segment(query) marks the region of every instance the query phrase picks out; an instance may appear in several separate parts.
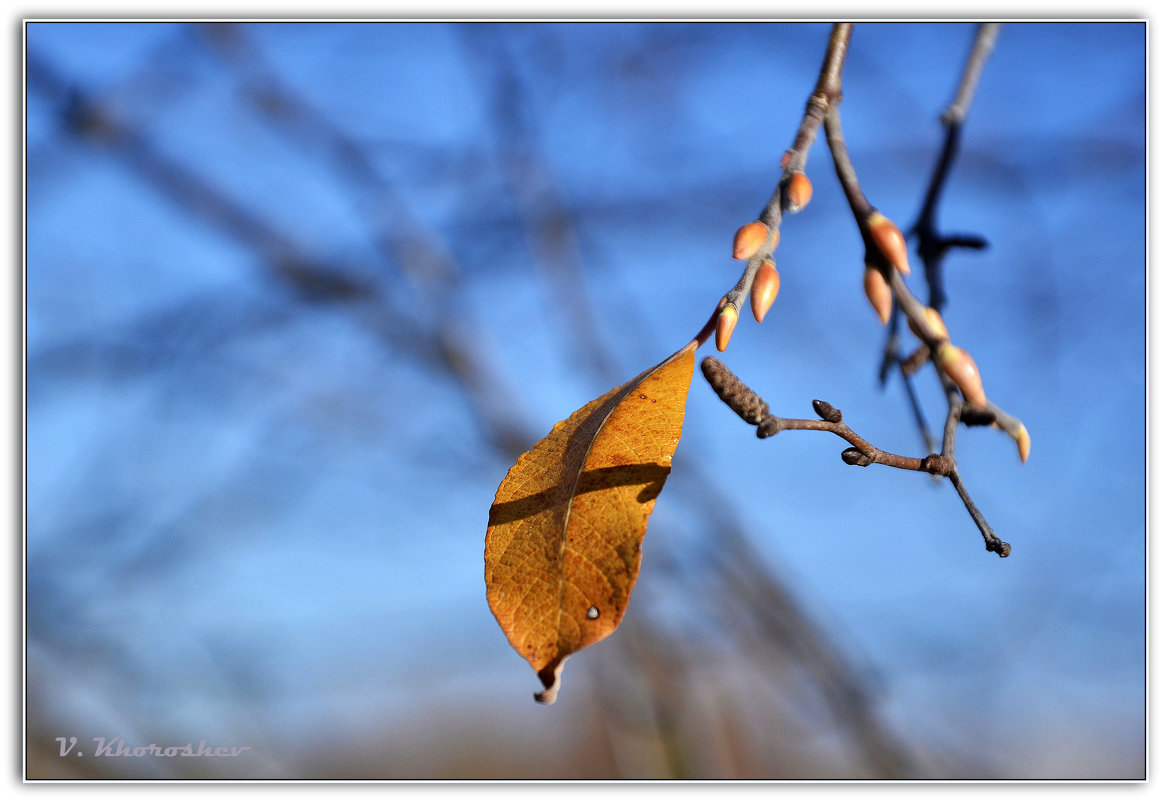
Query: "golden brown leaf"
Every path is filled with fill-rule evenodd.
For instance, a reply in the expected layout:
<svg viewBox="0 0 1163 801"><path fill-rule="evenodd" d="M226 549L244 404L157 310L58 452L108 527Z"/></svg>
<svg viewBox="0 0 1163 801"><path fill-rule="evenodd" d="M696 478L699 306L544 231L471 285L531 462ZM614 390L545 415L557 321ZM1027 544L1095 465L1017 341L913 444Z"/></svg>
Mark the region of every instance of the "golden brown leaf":
<svg viewBox="0 0 1163 801"><path fill-rule="evenodd" d="M549 435L520 457L500 485L490 512L485 552L485 576L489 605L512 645L534 668L546 689L535 697L551 704L557 695L562 663L571 654L610 635L620 623L639 571L641 542L656 499L670 471L671 460L681 434L696 345L694 341L662 363L586 405L553 428Z"/></svg>

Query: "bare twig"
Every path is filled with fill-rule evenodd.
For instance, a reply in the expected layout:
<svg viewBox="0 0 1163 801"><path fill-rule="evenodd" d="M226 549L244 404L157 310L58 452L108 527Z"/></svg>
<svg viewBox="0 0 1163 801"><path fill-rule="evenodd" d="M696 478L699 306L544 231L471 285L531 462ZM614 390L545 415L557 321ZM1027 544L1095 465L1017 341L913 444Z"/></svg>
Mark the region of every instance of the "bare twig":
<svg viewBox="0 0 1163 801"><path fill-rule="evenodd" d="M741 309L761 264L772 255L779 241L783 212L799 210L790 205L788 187L793 180L806 178L803 174L811 147L815 140L817 131L830 109L840 99L842 71L852 30L852 23L836 23L833 27L815 89L808 100L804 115L791 147L781 159L782 174L771 197L756 219L768 228L767 239L750 257L736 285L724 295L712 317L713 322L726 306L732 306L736 313Z"/></svg>
<svg viewBox="0 0 1163 801"><path fill-rule="evenodd" d="M785 173L803 171L818 129L831 105L840 99L842 82L841 77L852 29L852 23L836 23L833 27L815 90L809 98L803 119L791 147L784 156ZM776 205L774 196L773 201L769 206Z"/></svg>
<svg viewBox="0 0 1163 801"><path fill-rule="evenodd" d="M968 113L985 62L994 47L1001 24L996 22L981 23L954 100L941 117L945 125L960 124Z"/></svg>
<svg viewBox="0 0 1163 801"><path fill-rule="evenodd" d="M1006 557L1011 547L998 538L970 498L957 471L955 452L955 433L966 408L961 389L937 362L942 346L949 346L948 334L934 325L926 313L926 308L908 289L901 269L906 265L897 261L874 238L872 221L880 217L861 189L843 137L839 104L833 104L825 118L825 130L839 180L851 207L865 245L865 269L880 271L890 289L893 301L893 314L903 313L925 348L928 358L933 364L945 390L949 407L941 456L945 463L941 474L950 478L986 541L987 549ZM993 411L981 410L994 418L989 422L1006 431L1019 442L1019 453L1025 458L1020 436L1028 437L1020 421L1009 417L1005 426L1001 425ZM898 362L905 377L917 367L910 358L908 366L903 360ZM889 332L890 347L896 347L894 332ZM932 441L923 427L926 442Z"/></svg>
<svg viewBox="0 0 1163 801"><path fill-rule="evenodd" d="M868 241L867 228L863 221L875 210L862 191L847 149L841 125L839 104L835 104L830 109L825 121L825 132L828 145L833 158L835 171L850 207L859 225L867 247L871 252L865 259L874 254L880 256L879 251Z"/></svg>
<svg viewBox="0 0 1163 801"><path fill-rule="evenodd" d="M758 438L766 438L787 430L815 430L832 432L852 445L840 454L846 464L862 467L877 464L949 478L965 507L983 535L987 549L1003 557L1009 556L1012 547L998 537L971 498L959 474L954 456L955 434L963 405L959 399L953 402L942 453L931 453L923 457L909 457L882 450L856 434L843 420L842 412L825 401L813 400L813 406L820 420L783 418L771 414L765 401L716 358L706 356L701 363L703 374L718 396L745 421L756 426Z"/></svg>
<svg viewBox="0 0 1163 801"><path fill-rule="evenodd" d="M949 250L956 248L981 250L988 246L986 240L980 236L963 234L945 235L938 233L936 219L939 201L959 150L962 126L973 98L985 62L993 48L1001 24L986 23L979 26L975 40L958 86L955 98L942 115L941 121L945 129L945 140L927 190L922 208L909 234L917 238L917 252L922 261L929 290L929 305L939 311L947 302L943 276L944 257Z"/></svg>
<svg viewBox="0 0 1163 801"><path fill-rule="evenodd" d="M938 203L959 149L961 128L969 108L986 59L993 47L1000 24L987 23L979 26L974 44L959 83L955 98L941 118L946 131L943 147L933 171L917 221L910 229L908 236L917 238L917 252L921 259L929 292L929 306L939 311L947 302L943 269L945 255L953 248L982 249L988 246L986 240L979 236L962 234L942 235L937 232L936 219ZM928 448L932 449L933 437L924 418L919 412L915 389L911 378L928 354L918 351L906 358L901 356L897 334L899 323L899 307L894 307L891 328L886 339L879 377L882 386L886 383L891 367L897 367L922 438Z"/></svg>
<svg viewBox="0 0 1163 801"><path fill-rule="evenodd" d="M590 345L601 340L603 332L585 282L578 232L554 176L541 151L537 125L526 96L527 90L502 41L485 33L479 26L463 25L456 29L463 36L467 58L489 58L492 69L480 74L489 76L485 94L491 101L490 120L495 130L497 162L519 210L532 257L546 277L578 362L585 365L598 380L606 381L620 372L608 350Z"/></svg>
<svg viewBox="0 0 1163 801"><path fill-rule="evenodd" d="M849 442L852 447L842 452L842 457L846 463L858 466L881 464L891 467L940 475L948 475L947 459L938 454L932 454L923 458L903 456L877 448L854 432L843 420L842 412L824 400L813 400L813 407L821 419L799 419L779 417L771 413L765 401L752 390L720 361L712 357L705 357L701 364L702 372L716 394L745 421L757 427L757 438L767 438L786 430L809 430L828 431Z"/></svg>
<svg viewBox="0 0 1163 801"><path fill-rule="evenodd" d="M948 372L953 359L968 365L968 356L952 346L942 323L927 316L928 309L908 289L903 276L909 271L902 233L871 204L863 192L845 142L840 115L841 73L851 29L849 24L835 25L821 72L793 146L784 157L785 174L759 220L768 227L767 241L753 254L737 286L720 300L718 308L698 337L701 345L718 316L720 323L728 305L737 310L762 261L769 257L779 238L778 229L789 179L802 169L819 125L823 124L834 167L865 245L866 288L880 286L869 296L883 320L893 321L881 369L882 382L894 363L905 379L911 405L929 451L934 444L909 379L926 361L933 363L947 397L948 411L941 451L921 458L889 453L873 446L844 424L840 412L821 400L814 403L821 420L789 419L772 415L764 402L716 360L704 359L703 373L722 399L746 421L757 426L757 436L764 438L784 430L828 430L852 445L841 454L847 464L865 466L876 463L949 478L984 537L987 549L1007 557L1011 547L998 538L970 497L957 469L955 450L956 431L961 422L993 425L1006 431L1019 442L1019 452L1024 460L1029 438L1020 422L985 401L978 380L975 387L966 382L964 365L955 381ZM982 28L953 106L946 116L953 131L965 114L996 28ZM904 314L923 346L906 359L899 354L899 314ZM947 140L946 153L929 192L933 200L927 207L931 216L957 142L955 133ZM961 236L942 241L942 252L952 246L974 246L975 238ZM938 363L943 352L950 361ZM965 402L963 394L978 405Z"/></svg>

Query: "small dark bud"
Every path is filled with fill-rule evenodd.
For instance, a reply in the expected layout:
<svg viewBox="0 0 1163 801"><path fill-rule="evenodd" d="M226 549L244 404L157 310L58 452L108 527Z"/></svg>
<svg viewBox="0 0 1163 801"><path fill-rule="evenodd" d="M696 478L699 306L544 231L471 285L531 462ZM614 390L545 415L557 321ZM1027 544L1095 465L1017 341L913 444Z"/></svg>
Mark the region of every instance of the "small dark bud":
<svg viewBox="0 0 1163 801"><path fill-rule="evenodd" d="M996 552L1000 558L1005 558L1009 556L1011 552L1011 544L998 540L995 542L987 542L986 546L986 550L990 552Z"/></svg>
<svg viewBox="0 0 1163 801"><path fill-rule="evenodd" d="M849 465L865 467L872 463L872 459L859 449L854 447L849 447L842 452L841 456L843 461Z"/></svg>
<svg viewBox="0 0 1163 801"><path fill-rule="evenodd" d="M757 431L757 437L762 439L773 436L781 431L783 427L781 418L769 415L758 424Z"/></svg>
<svg viewBox="0 0 1163 801"><path fill-rule="evenodd" d="M830 423L837 424L842 421L842 412L824 400L813 400L812 404L814 409L820 418Z"/></svg>

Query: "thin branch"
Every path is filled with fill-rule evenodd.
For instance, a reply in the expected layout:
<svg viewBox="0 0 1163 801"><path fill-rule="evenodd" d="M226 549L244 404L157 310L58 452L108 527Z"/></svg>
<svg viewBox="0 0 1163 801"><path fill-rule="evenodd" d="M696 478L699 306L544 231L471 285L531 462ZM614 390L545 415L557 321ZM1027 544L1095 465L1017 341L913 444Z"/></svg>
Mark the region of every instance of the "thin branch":
<svg viewBox="0 0 1163 801"><path fill-rule="evenodd" d="M864 222L875 209L865 196L861 188L848 152L841 125L839 104L831 106L824 123L827 142L833 158L835 171L866 244L866 249L870 251L866 256L866 262L872 254L881 255L877 249L872 247L868 238L867 227Z"/></svg>
<svg viewBox="0 0 1163 801"><path fill-rule="evenodd" d="M865 263L883 273L892 292L895 310L899 310L910 321L910 326L924 345L928 348L930 360L934 362L941 346L948 342L948 335L933 326L926 313L926 308L909 290L900 269L889 261L885 254L873 241L868 223L875 209L867 200L860 186L843 137L839 106L834 104L825 120L825 130L837 173L865 243ZM949 389L960 399L956 386L937 368L948 393ZM1011 424L1003 427L1007 432L1015 434L1021 422L1011 417Z"/></svg>
<svg viewBox="0 0 1163 801"><path fill-rule="evenodd" d="M487 79L483 92L490 102L489 119L495 134L497 164L519 211L531 256L546 278L570 345L575 352L575 360L584 365L598 381L605 382L620 372L609 349L595 345L601 341L603 331L584 279L579 233L543 152L540 133L527 96L528 92L503 41L474 25L457 26L464 47L466 60L488 58L491 70L478 72Z"/></svg>
<svg viewBox="0 0 1163 801"><path fill-rule="evenodd" d="M985 541L987 551L998 553L999 557L1004 558L1009 556L1011 552L1010 544L1000 539L986 520L965 489L955 464L949 473L948 477L959 495L966 509L981 532Z"/></svg>
<svg viewBox="0 0 1163 801"><path fill-rule="evenodd" d="M985 62L992 51L1002 23L981 23L954 100L944 113L941 120L947 125L960 124L964 119L972 102Z"/></svg>
<svg viewBox="0 0 1163 801"><path fill-rule="evenodd" d="M803 171L818 129L832 104L840 99L842 92L842 72L851 35L853 23L836 23L833 28L814 92L809 98L804 116L791 148L785 155L784 167L787 172Z"/></svg>
<svg viewBox="0 0 1163 801"><path fill-rule="evenodd" d="M982 250L988 245L985 239L975 235L957 235L943 236L937 231L936 217L940 198L960 148L961 130L987 58L993 49L1000 26L997 22L979 25L974 43L962 74L954 100L940 117L945 130L944 143L930 180L923 205L916 222L909 233L917 238L917 253L921 257L930 294L929 305L940 311L947 302L943 278L943 260L948 251L955 248Z"/></svg>
<svg viewBox="0 0 1163 801"><path fill-rule="evenodd" d="M945 255L954 248L982 250L988 245L982 236L961 234L942 235L937 232L936 217L938 204L960 147L961 126L966 116L987 57L993 48L1000 25L996 23L987 23L980 26L959 83L955 98L940 118L946 130L944 143L927 188L921 212L908 235L917 238L917 252L921 259L929 292L929 306L939 311L947 302L943 269ZM919 409L911 376L928 355L917 351L907 359L901 358L897 334L899 319L899 306L894 305L891 329L886 339L879 377L882 386L886 383L890 365L898 366L909 402L922 437L928 447L934 439ZM1007 431L1016 437L1016 428Z"/></svg>
<svg viewBox="0 0 1163 801"><path fill-rule="evenodd" d="M1009 555L1011 546L999 539L970 497L958 473L955 452L956 431L965 413L978 414L976 408L965 405L960 388L938 363L941 347L949 345L947 333L932 325L924 307L908 289L901 269L907 265L891 262L890 255L875 240L871 224L876 210L868 201L861 189L843 137L839 104L833 104L824 120L825 130L836 171L864 241L866 268L880 271L890 287L893 300L893 314L903 313L925 348L945 391L949 409L938 470L928 470L948 477L956 488L967 510L985 539L987 549L1003 557ZM980 413L992 417L992 424L1007 431L1019 444L1019 454L1025 459L1022 436L1028 449L1028 435L1020 422L1011 417L1003 428L993 410L985 409ZM969 69L979 73L986 49L976 48ZM958 94L963 110L971 92L967 88ZM890 348L897 347L893 329L889 336ZM975 85L976 77L962 81L964 87ZM947 142L950 148L955 147L957 140L955 133ZM900 361L901 371L909 384L905 363ZM926 469L934 466L934 455L926 458L929 462ZM930 441L927 429L922 423L922 434ZM944 182L944 176L939 172L934 181ZM872 463L872 455L861 452L868 462ZM910 387L910 400L917 406ZM987 35L984 40L990 44L993 40ZM860 460L849 463L866 463Z"/></svg>
<svg viewBox="0 0 1163 801"><path fill-rule="evenodd" d="M904 456L879 449L858 435L843 421L842 412L825 401L813 400L813 406L820 420L783 418L773 415L764 400L716 358L706 356L700 364L704 376L717 395L746 422L756 426L758 438L766 438L787 430L815 430L832 432L852 445L841 453L841 457L846 464L857 466L876 464L946 477L950 480L985 540L986 549L1004 558L1010 554L1011 546L999 538L971 498L959 474L953 454L956 430L963 405L959 399L953 402L942 454L932 453L922 457Z"/></svg>
<svg viewBox="0 0 1163 801"><path fill-rule="evenodd" d="M779 418L771 413L766 404L718 361L707 357L702 364L704 375L721 398L746 421L756 426L760 439L785 430L828 430L851 444L842 454L845 463L862 466L876 463L950 478L986 541L986 549L1007 557L1011 547L999 539L972 501L957 470L955 452L956 430L964 418L1004 429L1019 442L1019 453L1024 461L1029 439L1021 422L1007 416L1003 425L997 409L983 399L979 381L975 387L965 381L969 356L951 346L942 322L928 318L928 309L909 291L903 277L908 267L902 232L869 202L860 185L845 142L840 115L841 72L850 35L850 24L835 25L815 92L811 96L793 148L784 157L785 174L759 220L769 228L766 242L752 255L737 286L720 300L718 309L695 340L701 343L729 303L737 311L762 261L769 257L779 239L778 227L785 204L784 192L789 180L803 165L819 125L823 124L834 167L865 245L864 263L872 278L879 272L891 301L892 311L886 310L887 299L870 295L880 314L894 321L880 374L885 377L890 355L905 378L911 403L928 447L932 442L908 377L926 361L933 363L947 398L948 410L941 453L931 453L923 458L902 456L876 448L843 424L841 412L823 401L813 401L821 420ZM996 29L982 29L949 119L956 121L964 114ZM923 347L906 361L898 353L898 312L906 316ZM946 151L930 192L934 204L957 146L956 122L951 122ZM956 383L948 373L949 363L938 363L942 352L960 366ZM962 236L955 239L959 245L977 246L979 238ZM967 404L962 395L964 385L969 396L987 408Z"/></svg>
<svg viewBox="0 0 1163 801"><path fill-rule="evenodd" d="M789 205L789 184L794 180L807 178L803 174L811 147L815 140L817 131L831 107L840 100L842 72L851 35L852 23L834 23L815 89L807 102L804 114L790 149L784 155L781 161L782 173L771 198L756 218L768 228L768 235L765 241L750 257L736 285L723 296L713 316L717 318L720 312L729 304L737 312L741 309L763 261L771 257L779 241L781 224L784 211L796 212L799 208Z"/></svg>
<svg viewBox="0 0 1163 801"><path fill-rule="evenodd" d="M841 410L822 400L813 400L813 407L821 419L800 419L779 417L771 413L765 401L743 382L720 361L712 357L705 357L701 363L703 375L717 395L744 420L756 426L758 438L767 438L786 430L815 430L832 432L852 445L841 455L846 463L858 466L880 464L899 469L930 473L936 475L947 475L950 467L947 459L937 454L931 454L923 458L904 456L880 449L861 437L844 422Z"/></svg>
<svg viewBox="0 0 1163 801"><path fill-rule="evenodd" d="M900 315L897 311L894 302L894 311L890 318L888 338L878 374L879 382L883 387L890 371L895 370L901 374L906 388L906 395L925 448L928 453L936 450L935 440L931 432L910 376L929 360L929 349L923 344L907 358L900 356L899 333Z"/></svg>

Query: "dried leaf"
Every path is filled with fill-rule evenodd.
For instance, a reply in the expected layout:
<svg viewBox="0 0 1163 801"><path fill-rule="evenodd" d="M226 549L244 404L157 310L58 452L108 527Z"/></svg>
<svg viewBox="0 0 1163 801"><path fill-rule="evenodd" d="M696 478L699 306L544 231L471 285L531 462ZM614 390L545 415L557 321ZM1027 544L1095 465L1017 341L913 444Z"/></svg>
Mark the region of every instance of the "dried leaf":
<svg viewBox="0 0 1163 801"><path fill-rule="evenodd" d="M696 346L693 342L663 362L595 400L554 426L549 435L520 457L500 485L490 512L485 552L485 575L489 605L513 647L530 662L546 689L534 697L547 704L555 701L563 662L571 654L610 635L620 623L639 571L641 542L656 499L670 470L672 456L680 438Z"/></svg>

